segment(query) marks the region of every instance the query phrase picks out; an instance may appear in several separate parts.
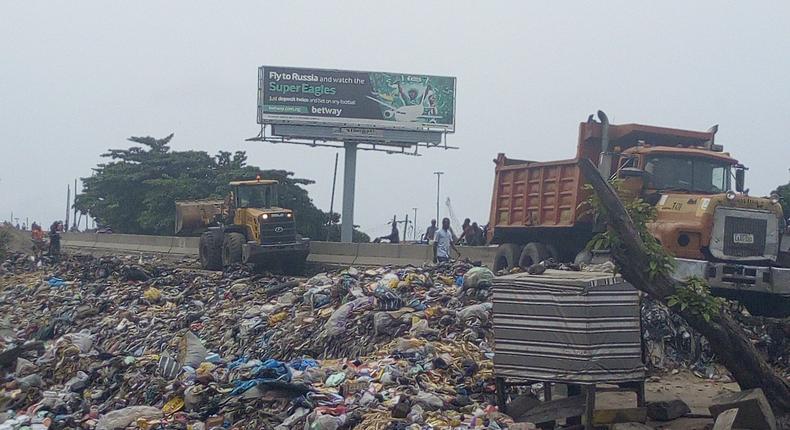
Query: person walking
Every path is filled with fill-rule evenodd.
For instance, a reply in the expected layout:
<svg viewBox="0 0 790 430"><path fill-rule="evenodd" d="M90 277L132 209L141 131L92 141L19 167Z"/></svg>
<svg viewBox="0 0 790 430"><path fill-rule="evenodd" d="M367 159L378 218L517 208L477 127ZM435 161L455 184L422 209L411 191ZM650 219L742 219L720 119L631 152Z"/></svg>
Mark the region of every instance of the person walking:
<svg viewBox="0 0 790 430"><path fill-rule="evenodd" d="M455 245L455 236L450 227L450 220L447 218L443 218L442 223L442 227L436 231L434 238L434 254L437 263L442 263L450 260L450 248L454 249L460 256L460 254Z"/></svg>

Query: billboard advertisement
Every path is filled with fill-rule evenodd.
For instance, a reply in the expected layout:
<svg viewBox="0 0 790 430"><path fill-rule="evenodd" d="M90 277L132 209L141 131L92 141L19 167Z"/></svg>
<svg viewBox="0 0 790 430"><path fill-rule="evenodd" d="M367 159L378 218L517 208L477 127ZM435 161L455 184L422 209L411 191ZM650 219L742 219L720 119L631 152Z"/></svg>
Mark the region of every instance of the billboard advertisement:
<svg viewBox="0 0 790 430"><path fill-rule="evenodd" d="M258 124L299 124L333 126L350 126L388 129L431 130L453 132L455 127L456 78L450 77L397 73L352 71L287 67L261 66L259 70L258 107Z"/></svg>

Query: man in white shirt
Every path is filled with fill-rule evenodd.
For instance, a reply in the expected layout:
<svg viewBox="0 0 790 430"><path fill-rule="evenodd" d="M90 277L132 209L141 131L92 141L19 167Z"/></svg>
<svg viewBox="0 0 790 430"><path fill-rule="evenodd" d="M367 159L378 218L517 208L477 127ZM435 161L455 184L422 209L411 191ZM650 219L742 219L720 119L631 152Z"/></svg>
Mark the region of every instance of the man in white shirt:
<svg viewBox="0 0 790 430"><path fill-rule="evenodd" d="M455 243L456 238L450 226L450 222L448 218L443 218L442 223L442 227L436 231L434 238L434 251L437 263L445 262L450 260L450 248L454 249L458 253Z"/></svg>

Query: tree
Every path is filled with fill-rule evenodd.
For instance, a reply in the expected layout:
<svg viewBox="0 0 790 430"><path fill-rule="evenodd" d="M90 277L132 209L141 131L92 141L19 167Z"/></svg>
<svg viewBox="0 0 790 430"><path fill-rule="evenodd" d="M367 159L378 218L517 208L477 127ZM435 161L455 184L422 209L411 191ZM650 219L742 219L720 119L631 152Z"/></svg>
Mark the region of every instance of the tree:
<svg viewBox="0 0 790 430"><path fill-rule="evenodd" d="M114 231L123 233L168 235L174 232L175 201L210 198L224 198L230 190L229 182L233 180L252 179L259 175L263 179L279 180L280 205L295 211L298 232L304 236L323 240L327 235L328 215L315 206L303 186L313 184L312 180L294 177L294 173L283 170L264 170L258 167L247 165L247 154L241 150L234 153L223 151L214 156L202 151L171 151L168 145L173 138L171 134L161 139L150 137L131 137L127 140L139 145L124 149L111 149L102 156L111 160L97 165L91 177L83 178L84 190L77 198L75 204L76 208L94 217L100 225L110 226Z"/></svg>
<svg viewBox="0 0 790 430"><path fill-rule="evenodd" d="M670 271L673 260L647 231L643 223L635 223L633 218L639 219L642 215L628 211L628 207L643 208L639 202L624 204L610 184L608 184L588 159L581 159L579 164L583 174L595 191L598 201L594 206L606 222L608 236L604 239L611 244L612 255L624 279L636 288L667 305L686 320L690 326L706 337L720 361L731 373L742 389L762 388L775 411L781 414L790 413L790 383L775 372L760 354L739 325L720 301L712 297L699 279L693 279L685 283L678 282L671 277Z"/></svg>

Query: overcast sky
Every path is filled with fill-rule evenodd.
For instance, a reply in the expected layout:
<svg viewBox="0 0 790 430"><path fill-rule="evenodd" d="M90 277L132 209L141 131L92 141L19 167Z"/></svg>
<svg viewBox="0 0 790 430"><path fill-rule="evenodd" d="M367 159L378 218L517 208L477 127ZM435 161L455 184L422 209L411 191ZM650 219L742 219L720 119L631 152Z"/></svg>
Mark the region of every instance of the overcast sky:
<svg viewBox="0 0 790 430"><path fill-rule="evenodd" d="M717 141L751 169L746 178L753 195L763 195L788 180L790 161L790 2L594 2L324 1L306 2L281 0L276 2L249 1L215 2L204 7L193 1L49 1L1 2L0 20L0 218L25 217L47 224L65 214L66 183L89 175L105 149L127 147L126 137L133 135L162 137L174 131L173 150L247 150L250 163L266 168L286 169L317 182L308 189L317 206L328 212L335 150L244 142L260 130L256 122L256 69L261 64L451 75L457 77L457 132L447 139L458 151L425 151L421 158L362 152L358 156L356 222L371 235L387 234L386 222L396 213L400 218L417 207L420 230L435 213L436 185L432 171L443 170L442 201L449 196L457 216L487 223L493 179L493 159L499 151L516 158L547 160L573 157L578 124L599 108L607 112L612 123L644 123L702 130L720 123Z"/></svg>

